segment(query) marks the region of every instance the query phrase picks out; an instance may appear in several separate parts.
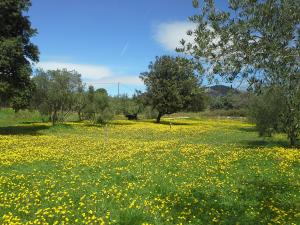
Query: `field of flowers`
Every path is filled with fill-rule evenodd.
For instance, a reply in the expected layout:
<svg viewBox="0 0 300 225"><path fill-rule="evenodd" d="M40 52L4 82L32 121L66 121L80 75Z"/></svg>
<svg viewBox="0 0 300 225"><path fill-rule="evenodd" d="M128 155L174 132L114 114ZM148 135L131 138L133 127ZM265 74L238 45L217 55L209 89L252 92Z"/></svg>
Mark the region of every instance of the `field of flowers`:
<svg viewBox="0 0 300 225"><path fill-rule="evenodd" d="M116 121L106 126L96 126L84 123L68 123L54 127L44 123L26 123L8 127L0 127L0 224L180 224L300 224L300 150L286 148L282 136L265 141L258 138L252 125L242 121L225 119L184 119L172 121L172 125L166 120L161 124L156 124L150 121Z"/></svg>

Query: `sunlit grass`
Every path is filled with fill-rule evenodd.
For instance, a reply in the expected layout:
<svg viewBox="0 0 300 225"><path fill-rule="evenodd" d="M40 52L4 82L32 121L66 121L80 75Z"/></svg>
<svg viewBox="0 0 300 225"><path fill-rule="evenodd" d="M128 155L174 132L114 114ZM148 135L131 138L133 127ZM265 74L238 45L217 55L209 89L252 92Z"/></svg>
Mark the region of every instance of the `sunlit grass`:
<svg viewBox="0 0 300 225"><path fill-rule="evenodd" d="M0 128L0 224L7 224L221 224L299 224L299 174L300 150L285 148L286 142L283 136L265 140L258 138L253 125L238 120L220 119L189 119L187 120L164 120L162 124L156 124L151 121L115 121L106 126L97 126L87 123L68 123L52 127L46 123L21 124L14 126Z"/></svg>

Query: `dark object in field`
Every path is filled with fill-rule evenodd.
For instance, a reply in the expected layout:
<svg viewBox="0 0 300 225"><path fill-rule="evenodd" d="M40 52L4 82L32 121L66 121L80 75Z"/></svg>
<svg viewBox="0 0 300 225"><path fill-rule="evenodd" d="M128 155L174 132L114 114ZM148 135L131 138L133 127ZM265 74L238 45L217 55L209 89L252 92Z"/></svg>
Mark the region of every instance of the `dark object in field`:
<svg viewBox="0 0 300 225"><path fill-rule="evenodd" d="M124 116L128 118L128 120L137 120L138 118L137 117L137 113L133 114L127 114Z"/></svg>

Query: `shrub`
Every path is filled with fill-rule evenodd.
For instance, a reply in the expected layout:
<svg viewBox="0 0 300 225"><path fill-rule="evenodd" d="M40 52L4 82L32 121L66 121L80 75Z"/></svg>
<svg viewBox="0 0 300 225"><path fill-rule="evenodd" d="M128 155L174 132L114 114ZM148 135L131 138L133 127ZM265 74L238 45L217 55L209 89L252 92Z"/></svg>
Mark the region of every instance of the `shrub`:
<svg viewBox="0 0 300 225"><path fill-rule="evenodd" d="M259 95L253 96L250 98L248 114L251 121L255 123L260 136L270 136L274 133L282 130L281 116L285 109L284 106L284 100L280 92L280 90L276 89L268 89Z"/></svg>
<svg viewBox="0 0 300 225"><path fill-rule="evenodd" d="M104 110L96 115L96 121L95 121L96 123L105 124L109 122L109 121L113 119L114 115L113 111L109 108L105 108Z"/></svg>

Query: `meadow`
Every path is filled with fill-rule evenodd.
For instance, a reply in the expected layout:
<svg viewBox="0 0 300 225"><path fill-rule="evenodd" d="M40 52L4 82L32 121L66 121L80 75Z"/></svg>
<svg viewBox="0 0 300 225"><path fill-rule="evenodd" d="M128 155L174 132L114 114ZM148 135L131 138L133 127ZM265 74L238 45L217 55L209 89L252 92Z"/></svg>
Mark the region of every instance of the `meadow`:
<svg viewBox="0 0 300 225"><path fill-rule="evenodd" d="M150 120L129 121L123 120L116 120L105 126L96 125L86 122L69 122L52 127L50 123L42 123L36 114L30 119L20 116L15 116L7 110L0 112L0 224L145 224L300 224L300 150L289 148L285 137L281 135L266 139L259 138L253 125L242 119L206 118L174 119L162 119L162 124L157 124Z"/></svg>

